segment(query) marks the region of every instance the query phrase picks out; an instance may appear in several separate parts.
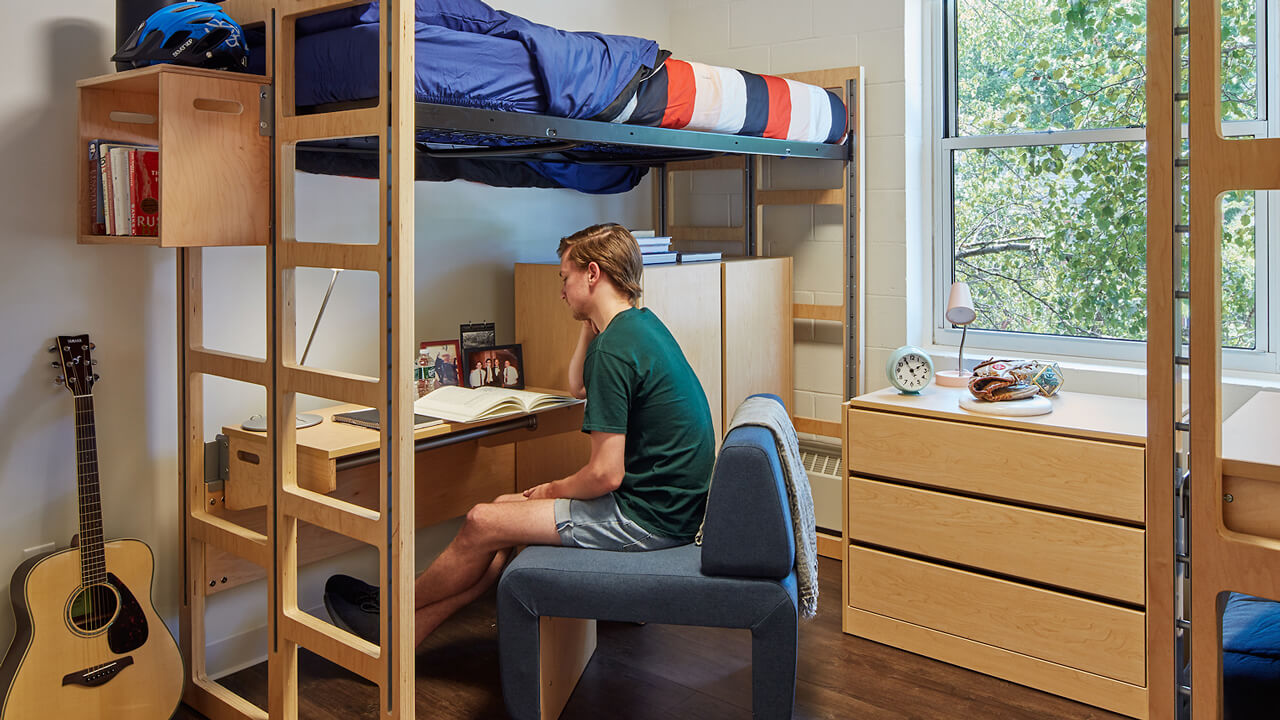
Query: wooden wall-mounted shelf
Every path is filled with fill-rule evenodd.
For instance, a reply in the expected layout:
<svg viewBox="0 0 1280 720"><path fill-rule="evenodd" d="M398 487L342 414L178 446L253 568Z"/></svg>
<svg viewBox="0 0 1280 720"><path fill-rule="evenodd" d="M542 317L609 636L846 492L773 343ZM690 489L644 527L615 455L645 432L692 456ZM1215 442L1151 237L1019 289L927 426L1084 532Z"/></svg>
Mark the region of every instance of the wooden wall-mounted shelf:
<svg viewBox="0 0 1280 720"><path fill-rule="evenodd" d="M127 244L175 247L266 245L270 236L270 137L260 131L260 92L272 82L267 77L158 64L150 67L78 81L79 99L77 229L80 244ZM90 216L88 143L95 139L160 146L161 207L159 237L103 235L93 233Z"/></svg>

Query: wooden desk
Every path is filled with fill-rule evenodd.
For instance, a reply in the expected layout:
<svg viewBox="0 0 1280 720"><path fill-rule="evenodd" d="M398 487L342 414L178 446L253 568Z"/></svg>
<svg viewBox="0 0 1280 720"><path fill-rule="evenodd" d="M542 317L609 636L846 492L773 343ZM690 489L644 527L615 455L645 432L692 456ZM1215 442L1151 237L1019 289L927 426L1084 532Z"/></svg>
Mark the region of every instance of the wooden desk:
<svg viewBox="0 0 1280 720"><path fill-rule="evenodd" d="M575 472L568 459L547 453L537 440L581 430L584 404L576 403L534 413L472 423L446 423L417 430L415 513L417 527L429 526L465 514L473 505ZM325 420L317 426L297 430L299 486L370 509L377 507L379 472L377 457L380 438L378 431L333 421L333 414L361 408L344 404L316 411ZM223 427L229 446L228 477L222 490L206 493L209 512L253 530L264 533L268 523L266 505L272 489L273 469L268 462L270 440L266 434L245 431L237 427ZM211 547L204 571L207 595L265 576L265 570L254 563ZM357 541L304 524L299 531L300 565L317 561L359 547Z"/></svg>
<svg viewBox="0 0 1280 720"><path fill-rule="evenodd" d="M581 430L585 405L580 402L530 414L510 416L474 423L446 423L415 430L415 515L417 528L432 525L465 514L473 505L572 473L580 468L574 456L554 450L561 445L540 440ZM352 405L340 405L317 411L324 419L319 425L297 430L299 486L371 509L377 508L380 474L378 431L331 420L334 414L362 408ZM222 491L206 493L211 513L264 533L274 471L267 462L270 440L266 434L245 431L237 427L223 427L229 446L228 478ZM596 646L596 621L547 617L541 619L540 675L542 686L542 718L558 718ZM206 555L204 588L210 594L266 576L264 568L210 545ZM358 541L305 524L299 524L299 566L360 548Z"/></svg>

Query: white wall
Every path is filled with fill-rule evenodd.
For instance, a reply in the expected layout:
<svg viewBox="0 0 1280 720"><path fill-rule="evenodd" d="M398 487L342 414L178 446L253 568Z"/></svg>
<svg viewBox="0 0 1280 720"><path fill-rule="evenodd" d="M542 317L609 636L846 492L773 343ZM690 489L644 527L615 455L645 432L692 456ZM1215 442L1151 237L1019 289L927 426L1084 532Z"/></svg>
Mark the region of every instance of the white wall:
<svg viewBox="0 0 1280 720"><path fill-rule="evenodd" d="M866 390L884 386L883 368L888 352L910 339L908 328L919 328L923 232L928 225L924 218L922 142L920 36L920 0L794 0L783 8L771 0L674 0L671 13L671 42L666 45L677 57L764 73L784 73L856 65L865 69L865 205ZM797 302L839 302L841 297L840 216L805 208L770 208L761 231L767 252L795 256ZM843 363L838 326L799 320L796 325L796 413L838 422L843 387L841 373ZM718 216L704 211L691 213L696 221L711 224ZM704 191L704 201L721 206L713 188L693 188Z"/></svg>
<svg viewBox="0 0 1280 720"><path fill-rule="evenodd" d="M154 595L169 620L176 620L175 485L176 401L173 252L123 247L82 247L75 245L75 80L106 72L113 42L114 3L61 1L6 5L5 17L11 39L0 47L5 102L0 110L0 213L6 226L0 270L0 314L4 340L0 345L0 513L0 583L6 584L24 549L52 541L65 545L77 528L74 428L70 393L53 385L52 357L45 352L55 334L90 333L103 380L95 388L98 448L108 535L141 537L151 543L161 568ZM11 613L1 612L0 638L12 635Z"/></svg>
<svg viewBox="0 0 1280 720"><path fill-rule="evenodd" d="M107 60L114 48L114 3L104 0L53 0L47 3L8 4L5 15L9 41L0 46L5 104L0 110L0 204L8 231L0 271L0 305L4 342L0 344L0 568L0 588L22 558L22 549L50 542L65 544L76 529L73 405L68 392L53 385L47 347L55 334L91 333L103 380L95 389L106 536L134 536L149 542L156 556L155 603L175 632L179 602L176 460L177 455L175 253L168 249L75 245L75 80L112 71ZM651 224L648 182L627 195L598 198L564 190L494 189L460 182L417 186L417 329L421 339L456 338L459 321L496 320L500 342L513 339L512 262L553 259L558 238L591 223L614 220L640 228ZM265 347L263 250L226 248L206 254L206 342L211 346L262 356ZM377 298L367 279L345 273L339 281L307 364L375 372L374 330L368 321ZM499 7L562 28L634 34L664 40L668 21L666 2L508 0ZM370 182L306 176L300 180L299 231L310 240L373 231L378 210ZM245 662L262 647L252 631L261 623L262 585L218 594L210 613L211 671ZM213 430L263 408L261 394L214 381L207 399L206 425ZM309 325L330 276L321 270L299 276L298 322ZM315 602L327 568L304 575L302 602ZM419 539L426 558L447 539L448 527ZM0 642L13 637L12 616L0 611ZM364 566L366 557L338 561L347 571Z"/></svg>

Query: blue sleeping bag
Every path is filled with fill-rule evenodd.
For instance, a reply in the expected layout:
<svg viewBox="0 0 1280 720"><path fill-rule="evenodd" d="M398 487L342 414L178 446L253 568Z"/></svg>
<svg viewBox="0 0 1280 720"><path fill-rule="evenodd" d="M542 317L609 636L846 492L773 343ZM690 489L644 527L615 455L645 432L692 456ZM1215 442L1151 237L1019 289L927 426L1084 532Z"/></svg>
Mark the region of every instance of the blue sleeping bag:
<svg viewBox="0 0 1280 720"><path fill-rule="evenodd" d="M610 119L624 104L640 79L657 65L658 47L654 41L636 37L560 30L493 8L478 0L416 0L416 92L418 101L547 114L569 118ZM297 24L296 103L305 106L377 96L378 32L378 2L300 19Z"/></svg>
<svg viewBox="0 0 1280 720"><path fill-rule="evenodd" d="M1225 607L1222 623L1224 720L1247 720L1276 717L1280 707L1280 603L1238 593L1230 593Z"/></svg>

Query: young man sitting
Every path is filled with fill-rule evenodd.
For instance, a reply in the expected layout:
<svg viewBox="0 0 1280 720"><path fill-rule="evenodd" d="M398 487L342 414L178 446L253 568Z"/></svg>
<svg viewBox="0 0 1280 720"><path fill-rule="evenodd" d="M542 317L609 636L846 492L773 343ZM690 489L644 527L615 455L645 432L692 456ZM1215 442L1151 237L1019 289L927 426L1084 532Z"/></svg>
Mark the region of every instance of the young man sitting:
<svg viewBox="0 0 1280 720"><path fill-rule="evenodd" d="M708 402L699 381L670 332L651 311L637 307L643 265L634 236L616 223L591 226L560 241L561 296L582 326L569 367L569 388L575 397L588 399L582 430L590 434L591 452L587 464L575 474L473 507L453 541L415 581L415 640L418 645L450 615L478 597L497 580L515 545L557 545L621 551L653 550L692 542L703 517L709 480L714 462L714 433ZM326 583L325 604L336 625L373 642L378 642L378 589L354 578L336 574Z"/></svg>

